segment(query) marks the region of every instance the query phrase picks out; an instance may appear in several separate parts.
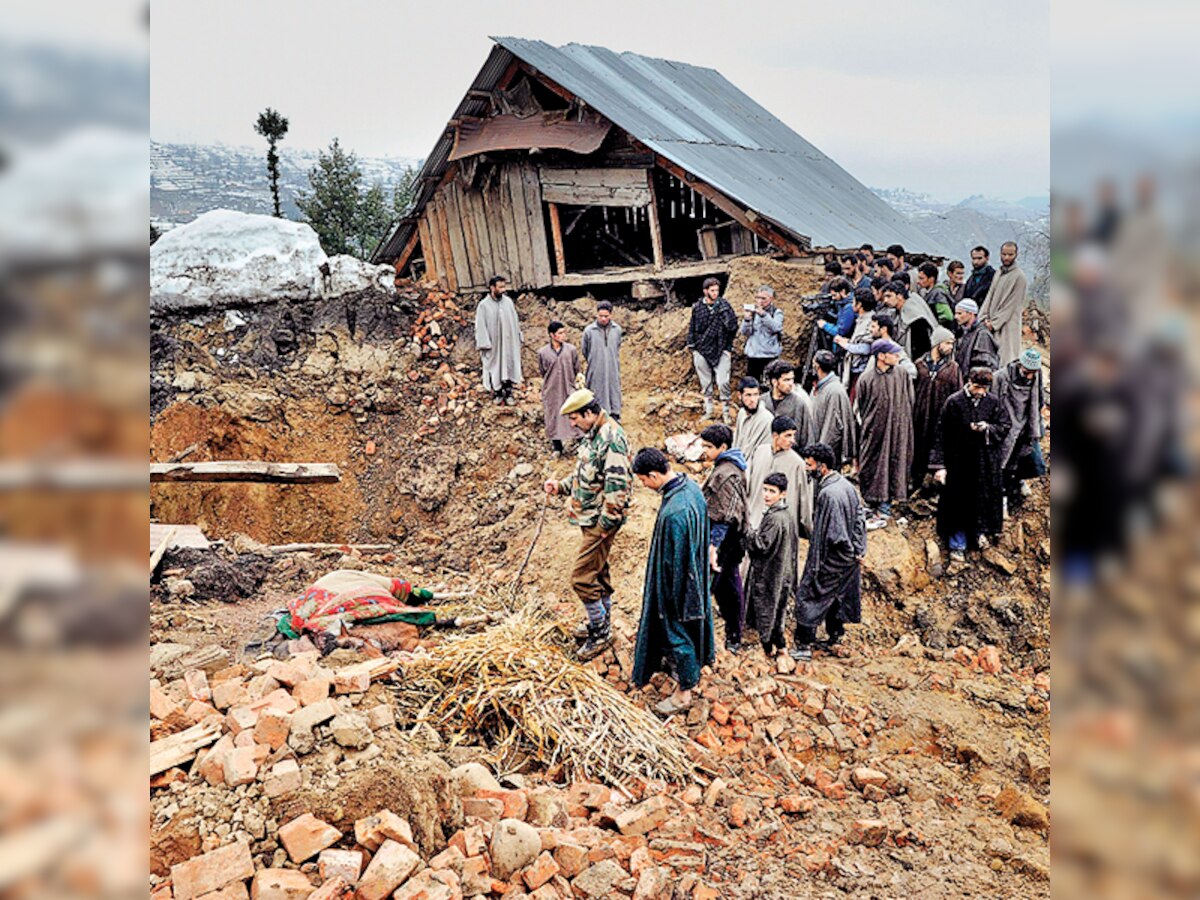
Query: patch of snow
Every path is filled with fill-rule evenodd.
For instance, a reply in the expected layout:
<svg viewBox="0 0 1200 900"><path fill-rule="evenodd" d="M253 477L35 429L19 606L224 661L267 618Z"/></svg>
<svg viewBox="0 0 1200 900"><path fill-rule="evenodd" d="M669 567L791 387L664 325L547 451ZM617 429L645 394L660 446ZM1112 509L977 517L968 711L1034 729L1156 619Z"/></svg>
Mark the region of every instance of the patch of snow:
<svg viewBox="0 0 1200 900"><path fill-rule="evenodd" d="M209 212L163 235L150 249L151 309L160 311L289 300L305 300L320 295L320 267L327 259L315 232L309 225L284 219L220 209Z"/></svg>
<svg viewBox="0 0 1200 900"><path fill-rule="evenodd" d="M395 268L389 265L374 265L349 255L338 255L328 258L329 275L321 280L320 295L327 298L335 297L368 289L390 293L394 290Z"/></svg>

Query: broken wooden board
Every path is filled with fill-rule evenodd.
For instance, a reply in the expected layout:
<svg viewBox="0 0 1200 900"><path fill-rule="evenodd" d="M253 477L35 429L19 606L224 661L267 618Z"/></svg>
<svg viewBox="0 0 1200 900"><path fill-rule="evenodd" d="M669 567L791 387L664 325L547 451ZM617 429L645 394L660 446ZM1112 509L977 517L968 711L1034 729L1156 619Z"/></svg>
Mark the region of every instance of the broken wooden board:
<svg viewBox="0 0 1200 900"><path fill-rule="evenodd" d="M212 716L184 731L150 743L150 770L148 775L152 776L185 762L192 760L200 749L213 743L220 738L223 728L221 716Z"/></svg>
<svg viewBox="0 0 1200 900"><path fill-rule="evenodd" d="M340 481L340 470L335 463L284 463L257 461L213 461L192 463L150 463L150 483L185 482L248 482L271 483L330 483Z"/></svg>
<svg viewBox="0 0 1200 900"><path fill-rule="evenodd" d="M211 545L199 526L188 524L151 523L149 527L150 533L150 551L153 552L162 542L169 530L174 529L174 534L167 548L208 549Z"/></svg>

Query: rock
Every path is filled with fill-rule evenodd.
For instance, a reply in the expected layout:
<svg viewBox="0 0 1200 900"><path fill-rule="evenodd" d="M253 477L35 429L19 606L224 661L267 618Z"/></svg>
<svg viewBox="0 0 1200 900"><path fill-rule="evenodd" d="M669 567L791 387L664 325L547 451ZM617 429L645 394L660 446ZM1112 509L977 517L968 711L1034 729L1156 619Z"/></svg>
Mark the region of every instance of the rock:
<svg viewBox="0 0 1200 900"><path fill-rule="evenodd" d="M336 743L341 746L353 749L363 749L371 743L373 733L367 717L357 712L344 712L334 717L330 725L331 733Z"/></svg>
<svg viewBox="0 0 1200 900"><path fill-rule="evenodd" d="M433 869L426 869L411 878L393 894L393 900L454 900L463 896L459 888L459 881L455 873Z"/></svg>
<svg viewBox="0 0 1200 900"><path fill-rule="evenodd" d="M656 795L617 814L615 818L617 829L624 835L638 835L647 833L665 822L671 813L671 806L664 795Z"/></svg>
<svg viewBox="0 0 1200 900"><path fill-rule="evenodd" d="M516 871L529 865L537 858L541 850L541 839L536 829L527 823L514 819L502 819L494 828L490 846L492 864L496 877L507 881Z"/></svg>
<svg viewBox="0 0 1200 900"><path fill-rule="evenodd" d="M873 577L885 593L895 600L906 600L916 591L928 586L930 578L925 565L913 551L905 535L897 529L887 528L871 532L867 545L867 552L863 564L864 571Z"/></svg>
<svg viewBox="0 0 1200 900"><path fill-rule="evenodd" d="M591 866L578 875L571 883L576 893L585 897L598 898L606 898L614 896L616 884L624 880L627 876L621 866L611 859L605 859Z"/></svg>
<svg viewBox="0 0 1200 900"><path fill-rule="evenodd" d="M523 879L530 890L536 890L560 873L561 869L549 851L543 851L537 858L523 873Z"/></svg>
<svg viewBox="0 0 1200 900"><path fill-rule="evenodd" d="M296 863L301 863L336 843L342 836L338 829L316 818L310 813L305 813L280 827L278 831L279 839L292 861Z"/></svg>
<svg viewBox="0 0 1200 900"><path fill-rule="evenodd" d="M254 867L248 843L240 840L171 867L171 875L175 899L180 900L189 900L220 889L231 882L248 879L254 875Z"/></svg>
<svg viewBox="0 0 1200 900"><path fill-rule="evenodd" d="M361 851L350 850L324 849L318 857L318 871L324 882L334 878L340 878L348 884L356 883L362 870L363 864L363 855Z"/></svg>
<svg viewBox="0 0 1200 900"><path fill-rule="evenodd" d="M980 649L977 658L978 665L982 671L992 674L997 674L1001 672L1003 668L999 649L991 644Z"/></svg>
<svg viewBox="0 0 1200 900"><path fill-rule="evenodd" d="M805 815L811 812L816 804L814 798L793 794L789 795L785 795L779 798L779 807L782 812L793 815Z"/></svg>
<svg viewBox="0 0 1200 900"><path fill-rule="evenodd" d="M1024 748L1018 752L1016 760L1018 770L1022 778L1034 787L1040 790L1046 787L1050 784L1051 773L1049 760L1039 753L1030 749Z"/></svg>
<svg viewBox="0 0 1200 900"><path fill-rule="evenodd" d="M1003 817L1014 825L1044 831L1049 828L1049 815L1044 805L1034 798L1014 787L1010 787L1001 791L994 801L996 808Z"/></svg>
<svg viewBox="0 0 1200 900"><path fill-rule="evenodd" d="M852 774L852 779L854 783L860 790L869 785L879 787L883 787L888 780L888 776L884 773L867 767L857 767Z"/></svg>
<svg viewBox="0 0 1200 900"><path fill-rule="evenodd" d="M414 841L411 827L408 821L389 810L382 810L372 815L358 820L353 824L357 843L374 852L387 840L392 840L416 850L418 849Z"/></svg>
<svg viewBox="0 0 1200 900"><path fill-rule="evenodd" d="M931 578L937 578L941 577L944 571L942 555L940 548L936 540L929 538L925 540L926 564L926 569Z"/></svg>
<svg viewBox="0 0 1200 900"><path fill-rule="evenodd" d="M285 759L274 765L263 782L263 793L269 798L275 798L298 790L301 785L301 774L298 765L295 760Z"/></svg>
<svg viewBox="0 0 1200 900"><path fill-rule="evenodd" d="M1017 571L1018 566L1016 562L1003 554L995 547L990 547L981 554L985 561L1005 574L1011 576Z"/></svg>
<svg viewBox="0 0 1200 900"><path fill-rule="evenodd" d="M451 770L450 775L451 784L458 792L460 797L470 797L482 790L498 791L502 789L501 785L487 768L479 763L467 763Z"/></svg>
<svg viewBox="0 0 1200 900"><path fill-rule="evenodd" d="M563 841L554 850L554 857L564 876L569 879L573 878L585 869L589 865L587 848L576 843Z"/></svg>
<svg viewBox="0 0 1200 900"><path fill-rule="evenodd" d="M382 900L403 884L421 863L420 857L410 848L394 841L388 840L381 845L363 874L358 886L357 896L362 900Z"/></svg>
<svg viewBox="0 0 1200 900"><path fill-rule="evenodd" d="M528 792L528 808L526 819L529 823L539 828L556 827L564 827L567 823L567 819L565 799L562 791L550 786L543 786Z"/></svg>
<svg viewBox="0 0 1200 900"><path fill-rule="evenodd" d="M886 839L888 835L888 826L882 819L859 819L852 823L847 839L848 843L874 847L880 846Z"/></svg>
<svg viewBox="0 0 1200 900"><path fill-rule="evenodd" d="M294 869L268 868L255 872L251 886L251 900L306 900L315 890L306 875Z"/></svg>
<svg viewBox="0 0 1200 900"><path fill-rule="evenodd" d="M651 866L642 870L638 878L632 900L658 900L669 896L672 883L672 876L669 870L660 866Z"/></svg>
<svg viewBox="0 0 1200 900"><path fill-rule="evenodd" d="M511 469L508 474L508 478L513 480L527 477L534 473L534 467L528 463L519 463Z"/></svg>

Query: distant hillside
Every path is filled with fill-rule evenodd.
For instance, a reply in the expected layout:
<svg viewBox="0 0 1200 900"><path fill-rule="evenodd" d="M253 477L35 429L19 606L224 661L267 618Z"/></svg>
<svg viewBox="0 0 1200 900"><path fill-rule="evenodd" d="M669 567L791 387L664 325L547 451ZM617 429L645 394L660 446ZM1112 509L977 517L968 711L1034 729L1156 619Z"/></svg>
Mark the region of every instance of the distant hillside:
<svg viewBox="0 0 1200 900"><path fill-rule="evenodd" d="M260 148L166 143L151 141L150 219L163 230L187 222L212 209L225 208L243 212L268 214L273 210L265 166L266 144ZM318 152L286 148L286 143L280 146L281 166L281 198L284 216L295 219L302 218L294 200L298 191L310 189L307 174L317 161ZM366 185L380 181L389 194L406 167L419 161L402 157L388 158L358 157Z"/></svg>

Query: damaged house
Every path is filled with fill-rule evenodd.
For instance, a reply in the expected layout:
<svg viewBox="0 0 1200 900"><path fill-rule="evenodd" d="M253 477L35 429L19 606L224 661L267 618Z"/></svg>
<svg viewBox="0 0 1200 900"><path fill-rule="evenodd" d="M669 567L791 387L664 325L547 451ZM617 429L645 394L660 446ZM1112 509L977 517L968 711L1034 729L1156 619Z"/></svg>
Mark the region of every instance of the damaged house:
<svg viewBox="0 0 1200 900"><path fill-rule="evenodd" d="M494 38L496 44L421 170L414 205L377 246L371 261L394 264L399 275L434 278L443 288L463 292L484 290L491 274L503 273L518 290L630 285L635 296L661 296L676 281L726 273L732 258L752 254L812 258L823 251L900 243L916 253L938 252L935 242L803 138L712 69L572 43L558 48L533 39Z"/></svg>

